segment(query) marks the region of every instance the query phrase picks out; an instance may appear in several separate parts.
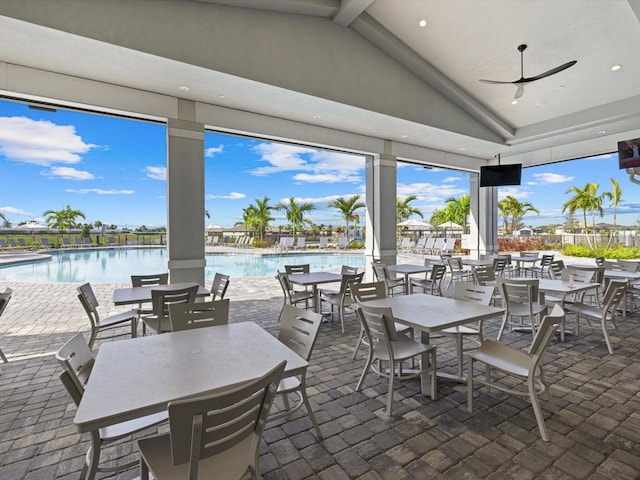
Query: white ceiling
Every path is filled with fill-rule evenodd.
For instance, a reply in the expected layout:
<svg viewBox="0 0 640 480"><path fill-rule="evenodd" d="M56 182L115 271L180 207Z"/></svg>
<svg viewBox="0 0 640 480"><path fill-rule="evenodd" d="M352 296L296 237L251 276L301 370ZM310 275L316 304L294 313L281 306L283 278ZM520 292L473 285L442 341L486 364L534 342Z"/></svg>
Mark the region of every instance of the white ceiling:
<svg viewBox="0 0 640 480"><path fill-rule="evenodd" d="M128 87L269 116L389 140L408 147L422 147L487 159L500 152L505 156L530 155L531 163L558 160L549 150L563 151L562 156L614 151L616 137L640 130L640 4L639 0L173 0L139 0L128 4L148 8L148 19L140 28L154 29L154 8L170 3L218 10L247 17L247 39L253 14L282 16L286 22L301 18L329 20L376 49L391 60L398 69L411 72L429 91L434 90L453 105L442 124L410 115L393 114L377 105L335 100L343 93L331 83L331 72L313 72L316 89L271 83L265 72L252 72L249 66L240 64L232 74L215 67L215 60L193 57L188 45L164 45L138 50L133 40L119 38L103 24L74 21L83 14L73 0L51 0L45 3L29 0L0 3L0 62ZM525 76L533 76L574 59L578 64L556 75L527 85L517 105L510 104L517 88L512 85L486 85L478 79L513 80L520 78L520 58L516 47L523 42L529 45L524 58ZM456 123L456 109L489 133L476 134L442 125ZM30 84L13 82L7 73L4 94L14 96L29 95ZM177 93L175 88L187 79L192 91ZM87 97L86 104L103 105L100 98ZM112 0L104 0L116 10L125 4ZM615 63L623 66L617 73L609 69ZM417 26L420 19L428 21L425 29ZM189 28L176 19L176 27Z"/></svg>

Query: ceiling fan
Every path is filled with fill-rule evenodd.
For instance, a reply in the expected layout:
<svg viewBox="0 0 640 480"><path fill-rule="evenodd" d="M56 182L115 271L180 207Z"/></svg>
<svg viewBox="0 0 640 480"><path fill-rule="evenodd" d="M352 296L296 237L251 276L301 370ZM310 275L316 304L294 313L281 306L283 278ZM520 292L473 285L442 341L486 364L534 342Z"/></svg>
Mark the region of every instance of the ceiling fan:
<svg viewBox="0 0 640 480"><path fill-rule="evenodd" d="M527 47L527 44L520 44L517 48L521 56L521 78L514 81L501 81L481 79L479 81L484 83L495 84L513 84L517 86L517 90L514 98L517 99L523 95L525 85L534 81L542 79L560 72L576 64L578 60L574 60L566 63L540 74L532 77L524 77L523 62L523 54Z"/></svg>

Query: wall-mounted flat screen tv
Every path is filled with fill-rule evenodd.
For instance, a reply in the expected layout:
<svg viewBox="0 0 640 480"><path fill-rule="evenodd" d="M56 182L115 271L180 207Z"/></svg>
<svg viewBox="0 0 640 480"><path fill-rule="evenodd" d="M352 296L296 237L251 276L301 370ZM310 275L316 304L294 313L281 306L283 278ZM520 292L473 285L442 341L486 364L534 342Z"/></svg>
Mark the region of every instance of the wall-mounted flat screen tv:
<svg viewBox="0 0 640 480"><path fill-rule="evenodd" d="M640 166L640 138L618 142L618 148L619 168L622 169L631 168Z"/></svg>
<svg viewBox="0 0 640 480"><path fill-rule="evenodd" d="M480 187L516 185L521 185L521 176L522 164L510 164L508 165L493 165L480 167Z"/></svg>

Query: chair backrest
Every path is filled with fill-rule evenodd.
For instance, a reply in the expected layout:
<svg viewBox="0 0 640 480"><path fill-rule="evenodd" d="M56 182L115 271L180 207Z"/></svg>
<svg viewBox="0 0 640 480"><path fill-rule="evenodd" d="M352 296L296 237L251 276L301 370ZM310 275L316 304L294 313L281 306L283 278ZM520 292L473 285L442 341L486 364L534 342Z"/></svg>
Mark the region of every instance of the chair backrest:
<svg viewBox="0 0 640 480"><path fill-rule="evenodd" d="M551 273L551 277L555 279L559 277L560 276L562 271L565 267L564 262L563 260L553 260L549 266L549 269Z"/></svg>
<svg viewBox="0 0 640 480"><path fill-rule="evenodd" d="M84 237L83 240L83 244L86 245L91 245L92 241L91 243L91 238L89 237Z"/></svg>
<svg viewBox="0 0 640 480"><path fill-rule="evenodd" d="M337 245L339 248L343 248L347 246L347 240L345 236L340 236L338 239Z"/></svg>
<svg viewBox="0 0 640 480"><path fill-rule="evenodd" d="M564 268L561 273L561 279L568 282L573 275L573 281L577 283L591 283L595 272L588 270L582 270L570 268Z"/></svg>
<svg viewBox="0 0 640 480"><path fill-rule="evenodd" d="M604 265L606 269L615 270L622 270L622 268L620 264L616 261L605 260L604 263Z"/></svg>
<svg viewBox="0 0 640 480"><path fill-rule="evenodd" d="M18 246L22 247L26 247L26 243L24 239L22 238L17 238Z"/></svg>
<svg viewBox="0 0 640 480"><path fill-rule="evenodd" d="M320 237L319 240L319 246L320 248L329 246L328 245L328 237Z"/></svg>
<svg viewBox="0 0 640 480"><path fill-rule="evenodd" d="M360 283L351 285L351 294L354 300L359 303L370 300L387 298L388 294L388 289L387 289L384 281L376 281L378 282Z"/></svg>
<svg viewBox="0 0 640 480"><path fill-rule="evenodd" d="M17 245L14 239L10 238L8 240L9 246L14 248L18 246Z"/></svg>
<svg viewBox="0 0 640 480"><path fill-rule="evenodd" d="M358 272L358 267L354 267L346 265L342 265L341 270L341 275L348 274L357 274Z"/></svg>
<svg viewBox="0 0 640 480"><path fill-rule="evenodd" d="M596 257L595 260L596 265L599 267L604 267L605 265L605 258L603 257Z"/></svg>
<svg viewBox="0 0 640 480"><path fill-rule="evenodd" d="M363 305L359 305L356 311L361 321L362 327L372 345L385 345L391 356L392 350L390 342L395 340L397 336L393 314L391 307L375 307Z"/></svg>
<svg viewBox="0 0 640 480"><path fill-rule="evenodd" d="M93 328L97 327L101 321L97 309L99 304L90 283L85 283L77 288L78 295L77 295L89 318Z"/></svg>
<svg viewBox="0 0 640 480"><path fill-rule="evenodd" d="M321 314L313 312L290 305L285 305L283 311L279 332L278 339L284 344L300 356L306 360L310 358L317 336L323 318Z"/></svg>
<svg viewBox="0 0 640 480"><path fill-rule="evenodd" d="M357 284L361 283L365 272L362 272L358 274L342 274L341 279L340 289L339 291L343 296L350 295L350 288L352 284Z"/></svg>
<svg viewBox="0 0 640 480"><path fill-rule="evenodd" d="M284 267L287 274L305 273L309 273L310 271L310 264L303 264L299 265L285 265Z"/></svg>
<svg viewBox="0 0 640 480"><path fill-rule="evenodd" d="M543 254L540 262L540 266L543 267L549 267L553 261L554 259L554 255L550 254Z"/></svg>
<svg viewBox="0 0 640 480"><path fill-rule="evenodd" d="M162 289L152 289L151 291L153 316L162 317L168 317L169 313L168 309L169 305L176 303L193 303L195 300L199 286L195 283L194 285L182 288Z"/></svg>
<svg viewBox="0 0 640 480"><path fill-rule="evenodd" d="M602 303L603 307L603 314L614 316L617 308L625 295L627 284L625 280L610 280L604 294L604 298Z"/></svg>
<svg viewBox="0 0 640 480"><path fill-rule="evenodd" d="M83 395L85 386L89 379L90 374L94 364L94 357L82 333L78 333L65 343L55 354L56 359L68 375L69 379L63 379L63 383L70 381L75 388L75 392L65 384L75 403L79 405L79 397Z"/></svg>
<svg viewBox="0 0 640 480"><path fill-rule="evenodd" d="M618 259L618 263L620 267L623 271L632 272L637 272L640 265L640 263L635 261L619 260Z"/></svg>
<svg viewBox="0 0 640 480"><path fill-rule="evenodd" d="M282 272L277 272L276 278L279 282L286 298L290 303L291 301L292 287L290 282L286 273Z"/></svg>
<svg viewBox="0 0 640 480"><path fill-rule="evenodd" d="M511 305L516 304L531 305L538 302L539 294L539 279L509 279L499 278L497 281L501 294L504 300L504 304L508 312Z"/></svg>
<svg viewBox="0 0 640 480"><path fill-rule="evenodd" d="M161 273L157 274L137 275L131 275L131 282L133 287L154 286L160 285L164 285L168 284L168 273Z"/></svg>
<svg viewBox="0 0 640 480"><path fill-rule="evenodd" d="M44 247L49 247L50 245L49 239L45 237L41 237L40 240L40 244Z"/></svg>
<svg viewBox="0 0 640 480"><path fill-rule="evenodd" d="M529 354L534 357L534 361L530 368L530 374L534 373L539 363L547 349L549 344L555 333L557 328L565 314L564 310L558 305L554 305L552 312L544 317L528 350Z"/></svg>
<svg viewBox="0 0 640 480"><path fill-rule="evenodd" d="M382 281L388 280L389 276L387 266L386 264L382 263L372 262L372 267L377 280Z"/></svg>
<svg viewBox="0 0 640 480"><path fill-rule="evenodd" d="M591 281L595 283L599 283L602 285L604 284L605 266L585 266L577 265L571 267L572 270L593 272L593 276Z"/></svg>
<svg viewBox="0 0 640 480"><path fill-rule="evenodd" d="M304 237L299 237L297 238L297 242L296 244L297 248L302 248L306 246L306 238Z"/></svg>
<svg viewBox="0 0 640 480"><path fill-rule="evenodd" d="M492 265L494 273L494 277L503 275L507 264L507 258L497 257L493 259L493 265Z"/></svg>
<svg viewBox="0 0 640 480"><path fill-rule="evenodd" d="M62 244L67 246L71 245L70 239L67 237L62 237Z"/></svg>
<svg viewBox="0 0 640 480"><path fill-rule="evenodd" d="M216 273L213 280L211 290L210 292L213 300L220 300L224 299L230 280L228 275Z"/></svg>
<svg viewBox="0 0 640 480"><path fill-rule="evenodd" d="M521 251L520 254L521 257L527 257L538 258L539 256L539 252L531 252Z"/></svg>
<svg viewBox="0 0 640 480"><path fill-rule="evenodd" d="M486 306L490 305L495 288L494 286L474 285L464 282L455 282L454 299L478 303Z"/></svg>
<svg viewBox="0 0 640 480"><path fill-rule="evenodd" d="M13 290L7 287L3 293L0 293L0 316L2 315L8 303L12 296Z"/></svg>
<svg viewBox="0 0 640 480"><path fill-rule="evenodd" d="M286 362L282 362L264 375L254 380L239 385L231 390L206 396L170 402L168 406L170 429L172 461L174 465L189 463L189 479L196 479L200 459L204 459L228 450L242 443L246 443L246 448L238 449L233 467L240 470L240 475L255 463L266 420L279 384L284 372Z"/></svg>
<svg viewBox="0 0 640 480"><path fill-rule="evenodd" d="M172 332L198 328L228 324L229 310L229 299L206 302L188 303L173 303L168 306Z"/></svg>
<svg viewBox="0 0 640 480"><path fill-rule="evenodd" d="M0 248L8 248L8 247L7 243L5 239L0 239Z"/></svg>
<svg viewBox="0 0 640 480"><path fill-rule="evenodd" d="M439 286L443 279L446 274L447 269L447 265L438 264L434 264L429 274L429 279L435 284Z"/></svg>
<svg viewBox="0 0 640 480"><path fill-rule="evenodd" d="M481 265L477 266L472 266L472 270L476 285L486 285L490 282L494 282L496 278L494 271L493 266L489 265Z"/></svg>

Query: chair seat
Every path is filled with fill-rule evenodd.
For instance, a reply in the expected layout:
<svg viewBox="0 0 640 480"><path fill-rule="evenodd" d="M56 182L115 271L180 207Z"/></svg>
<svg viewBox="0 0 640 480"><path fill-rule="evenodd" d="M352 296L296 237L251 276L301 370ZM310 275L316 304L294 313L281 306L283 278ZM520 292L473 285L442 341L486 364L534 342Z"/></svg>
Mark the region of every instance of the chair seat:
<svg viewBox="0 0 640 480"><path fill-rule="evenodd" d="M531 358L526 353L509 347L499 342L491 340L485 340L480 349L471 351L467 355L477 360L488 364L493 367L505 372L522 377L527 377L531 363Z"/></svg>
<svg viewBox="0 0 640 480"><path fill-rule="evenodd" d="M297 291L291 294L291 301L295 303L314 298L313 292L301 291Z"/></svg>
<svg viewBox="0 0 640 480"><path fill-rule="evenodd" d="M179 465L173 465L172 458L170 435L165 435L139 440L138 445L141 457L146 460L147 465L153 466L150 470L156 480L183 480L189 478L189 462ZM241 478L247 469L245 460L253 439L250 435L246 439L223 453L199 460L198 479L203 480L219 478Z"/></svg>
<svg viewBox="0 0 640 480"><path fill-rule="evenodd" d="M168 411L164 411L158 413L115 424L110 426L99 429L99 435L102 440L111 440L123 437L158 424L168 420Z"/></svg>
<svg viewBox="0 0 640 480"><path fill-rule="evenodd" d="M594 305L590 305L582 303L575 303L566 306L567 310L571 311L580 315L587 316L594 318L600 319L602 316L602 309L601 309Z"/></svg>
<svg viewBox="0 0 640 480"><path fill-rule="evenodd" d="M510 304L509 314L513 316L529 316L530 311L529 310L528 305L518 304ZM546 304L532 304L532 308L531 310L535 316L536 315L545 312L548 307Z"/></svg>
<svg viewBox="0 0 640 480"><path fill-rule="evenodd" d="M145 325L158 333L171 332L171 325L170 318L166 316L162 318L159 323L158 316L154 315L149 315L141 317L141 318Z"/></svg>
<svg viewBox="0 0 640 480"><path fill-rule="evenodd" d="M287 377L280 380L277 391L279 394L296 391L300 388L301 384L300 379L295 376L290 376L292 377Z"/></svg>
<svg viewBox="0 0 640 480"><path fill-rule="evenodd" d="M105 327L119 324L129 322L133 320L137 319L138 314L137 310L129 310L131 311L124 312L100 319L99 327Z"/></svg>
<svg viewBox="0 0 640 480"><path fill-rule="evenodd" d="M396 339L390 342L394 353L394 357L396 361L411 358L426 352L430 352L434 349L434 345L427 345L413 340L403 335L398 335ZM384 361L388 361L389 359L388 349L383 345L376 344L374 348L375 356Z"/></svg>

